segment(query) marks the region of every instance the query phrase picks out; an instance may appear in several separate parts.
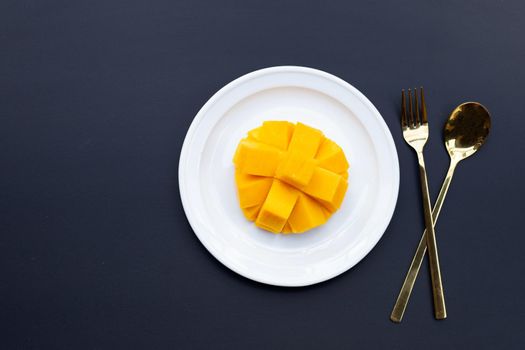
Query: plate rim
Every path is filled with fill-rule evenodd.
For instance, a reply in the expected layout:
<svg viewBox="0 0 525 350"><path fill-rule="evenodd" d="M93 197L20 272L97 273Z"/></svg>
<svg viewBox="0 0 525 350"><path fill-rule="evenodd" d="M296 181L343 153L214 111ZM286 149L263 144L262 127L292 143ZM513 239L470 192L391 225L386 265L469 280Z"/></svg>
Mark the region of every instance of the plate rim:
<svg viewBox="0 0 525 350"><path fill-rule="evenodd" d="M263 68L247 73L237 78L225 85L211 96L199 110L190 125L184 139L180 154L178 168L178 176L179 192L184 212L193 231L200 242L212 256L229 269L242 276L254 281L270 285L286 287L299 287L311 285L323 282L338 276L351 269L364 259L374 248L383 236L390 223L396 208L399 193L400 179L399 158L392 134L381 114L368 98L356 88L344 80L334 75L318 69L303 66L286 65ZM387 220L384 221L376 241L357 258L354 263L347 264L342 268L313 280L309 280L302 283L280 283L262 278L248 272L239 270L225 259L213 249L199 233L199 228L196 220L191 213L188 196L183 185L185 181L184 167L189 151L189 146L198 127L211 107L226 93L249 80L268 74L275 73L302 73L314 75L327 79L341 86L353 94L373 112L374 116L380 124L391 154L393 157L394 173L392 200Z"/></svg>

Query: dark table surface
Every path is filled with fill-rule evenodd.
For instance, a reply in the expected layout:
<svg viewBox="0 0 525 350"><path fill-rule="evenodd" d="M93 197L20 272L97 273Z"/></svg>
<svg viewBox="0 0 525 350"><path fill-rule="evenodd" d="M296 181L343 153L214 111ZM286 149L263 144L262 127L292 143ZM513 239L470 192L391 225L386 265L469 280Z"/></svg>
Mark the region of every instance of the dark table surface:
<svg viewBox="0 0 525 350"><path fill-rule="evenodd" d="M4 349L349 349L353 348L430 349L524 349L525 272L523 216L525 130L525 3L521 1L136 1L7 0L0 2L0 347ZM216 261L198 241L186 219L179 196L177 174L179 154L186 131L197 111L213 93L231 80L250 71L276 65L301 65L322 69L343 78L361 90L379 109L391 130L399 153L401 176L399 198L392 222L377 246L353 269L330 281L307 288L289 289L261 285L237 275ZM449 160L442 144L442 126L452 108L466 100L480 101L491 110L493 126L487 143L475 156L460 164L437 227L449 318L440 322L433 319L430 283L426 262L402 324L392 324L388 317L423 227L415 155L402 139L398 124L400 88L425 85L431 125L431 138L426 151L432 198L436 197Z"/></svg>

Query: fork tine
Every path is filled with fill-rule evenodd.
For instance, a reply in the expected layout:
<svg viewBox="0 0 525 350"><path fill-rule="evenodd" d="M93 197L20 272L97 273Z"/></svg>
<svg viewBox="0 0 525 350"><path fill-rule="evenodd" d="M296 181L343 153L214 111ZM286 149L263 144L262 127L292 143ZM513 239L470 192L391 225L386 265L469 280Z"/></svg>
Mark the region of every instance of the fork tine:
<svg viewBox="0 0 525 350"><path fill-rule="evenodd" d="M428 123L426 107L424 99L423 87L420 87L421 99L421 105L422 123L424 124Z"/></svg>
<svg viewBox="0 0 525 350"><path fill-rule="evenodd" d="M415 106L415 126L417 127L421 125L419 110L419 108L417 88L414 88Z"/></svg>
<svg viewBox="0 0 525 350"><path fill-rule="evenodd" d="M412 128L414 127L413 108L412 97L412 93L410 88L408 89L409 105L409 127Z"/></svg>
<svg viewBox="0 0 525 350"><path fill-rule="evenodd" d="M402 100L401 105L401 121L402 127L403 129L408 127L407 123L406 106L405 90L403 88L401 96Z"/></svg>

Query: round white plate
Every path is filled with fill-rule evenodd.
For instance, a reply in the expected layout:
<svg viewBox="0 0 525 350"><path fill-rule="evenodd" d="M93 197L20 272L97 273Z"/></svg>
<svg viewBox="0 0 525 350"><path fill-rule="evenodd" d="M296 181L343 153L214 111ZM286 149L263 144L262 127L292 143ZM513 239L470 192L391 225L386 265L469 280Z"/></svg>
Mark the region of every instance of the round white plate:
<svg viewBox="0 0 525 350"><path fill-rule="evenodd" d="M240 77L219 90L200 110L190 126L182 148L179 166L179 184L183 206L189 221L198 238L211 254L232 270L255 281L280 286L304 286L327 280L348 270L366 256L379 240L390 222L396 203L399 185L399 163L392 136L380 114L368 99L354 87L339 78L322 71L304 67L282 66L259 70ZM239 207L234 180L233 154L239 141L249 130L258 126L265 120L280 120L299 121L319 129L342 147L350 163L349 188L341 208L324 225L300 235L285 235L269 233L258 228L244 217Z"/></svg>

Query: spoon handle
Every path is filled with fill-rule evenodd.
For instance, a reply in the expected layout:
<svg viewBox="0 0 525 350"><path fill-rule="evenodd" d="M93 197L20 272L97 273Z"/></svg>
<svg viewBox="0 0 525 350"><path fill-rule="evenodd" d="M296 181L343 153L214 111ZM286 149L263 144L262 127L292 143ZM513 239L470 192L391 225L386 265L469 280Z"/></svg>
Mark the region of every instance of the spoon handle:
<svg viewBox="0 0 525 350"><path fill-rule="evenodd" d="M427 249L426 240L427 229L425 229L422 236L411 264L401 289L390 317L393 322L401 322L409 299L418 274ZM434 225L435 225L439 216L442 206L450 185L456 166L458 162L452 159L437 199L432 211L432 217Z"/></svg>

